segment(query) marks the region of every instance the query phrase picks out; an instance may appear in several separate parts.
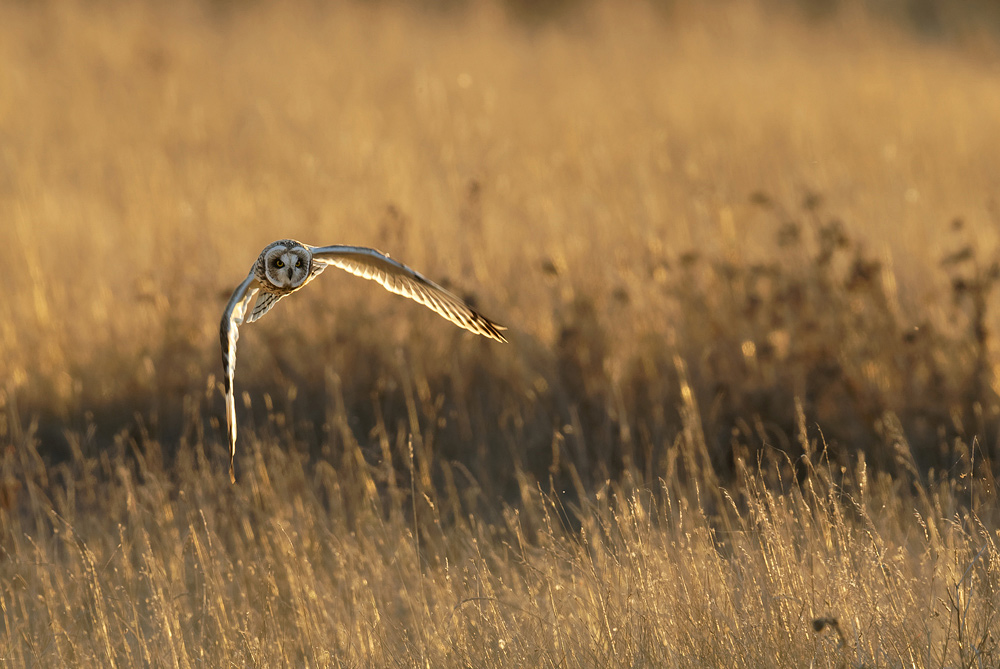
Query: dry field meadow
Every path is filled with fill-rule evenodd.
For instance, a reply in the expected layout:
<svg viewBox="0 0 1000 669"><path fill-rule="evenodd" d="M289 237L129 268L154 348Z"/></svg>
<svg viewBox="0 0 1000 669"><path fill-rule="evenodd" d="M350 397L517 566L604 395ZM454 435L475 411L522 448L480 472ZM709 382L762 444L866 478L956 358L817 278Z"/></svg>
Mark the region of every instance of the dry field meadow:
<svg viewBox="0 0 1000 669"><path fill-rule="evenodd" d="M690 2L546 3L547 16L528 2L50 2L0 2L0 415L0 665L126 667L995 667L1000 665L1000 373L997 347L1000 215L1000 41L986 13L931 29L845 2ZM222 307L264 245L282 238L376 246L450 287L509 328L506 346L469 335L414 304L334 269L242 333L236 382L240 428L236 486L228 483L218 330Z"/></svg>

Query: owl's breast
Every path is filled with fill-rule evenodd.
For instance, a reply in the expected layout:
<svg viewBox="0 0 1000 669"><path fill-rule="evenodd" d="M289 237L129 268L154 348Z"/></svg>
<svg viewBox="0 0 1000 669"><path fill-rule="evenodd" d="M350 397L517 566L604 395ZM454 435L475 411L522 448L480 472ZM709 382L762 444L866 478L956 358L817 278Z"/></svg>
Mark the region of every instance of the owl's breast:
<svg viewBox="0 0 1000 669"><path fill-rule="evenodd" d="M264 280L260 282L260 291L266 293L278 296L283 296L295 291L299 287L284 287L275 285L265 278Z"/></svg>

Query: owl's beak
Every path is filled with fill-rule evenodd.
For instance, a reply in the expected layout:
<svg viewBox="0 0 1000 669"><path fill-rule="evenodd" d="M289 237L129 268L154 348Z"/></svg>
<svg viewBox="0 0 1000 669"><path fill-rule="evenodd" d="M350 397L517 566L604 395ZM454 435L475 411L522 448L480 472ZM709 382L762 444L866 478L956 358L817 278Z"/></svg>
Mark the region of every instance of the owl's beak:
<svg viewBox="0 0 1000 669"><path fill-rule="evenodd" d="M290 263L287 267L287 272L289 281L293 280L293 267Z"/></svg>

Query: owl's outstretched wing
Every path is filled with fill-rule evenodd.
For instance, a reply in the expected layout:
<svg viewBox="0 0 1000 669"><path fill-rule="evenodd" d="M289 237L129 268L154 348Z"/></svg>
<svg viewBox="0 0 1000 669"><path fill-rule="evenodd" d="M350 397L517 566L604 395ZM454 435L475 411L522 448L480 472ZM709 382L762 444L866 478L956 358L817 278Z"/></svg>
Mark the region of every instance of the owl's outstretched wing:
<svg viewBox="0 0 1000 669"><path fill-rule="evenodd" d="M230 471L231 482L235 484L234 461L237 430L235 411L235 401L233 385L236 360L236 346L239 335L238 328L244 321L249 304L259 291L254 273L253 272L235 289L226 307L221 320L220 335L224 376L224 387L226 400L227 430L231 454ZM256 307L250 319L254 320L263 314L256 315ZM264 312L273 305L272 301L264 308Z"/></svg>
<svg viewBox="0 0 1000 669"><path fill-rule="evenodd" d="M406 266L371 248L336 245L323 247L310 247L314 263L335 266L358 276L376 281L389 291L417 301L458 326L500 342L507 342L500 331L506 328L484 317L455 295Z"/></svg>

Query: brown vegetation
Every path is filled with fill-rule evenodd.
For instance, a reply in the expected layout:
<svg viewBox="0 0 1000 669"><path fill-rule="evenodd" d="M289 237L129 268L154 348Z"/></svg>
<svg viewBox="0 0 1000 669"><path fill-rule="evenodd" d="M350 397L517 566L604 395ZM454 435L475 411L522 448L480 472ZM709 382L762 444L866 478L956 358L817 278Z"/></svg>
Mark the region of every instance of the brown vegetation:
<svg viewBox="0 0 1000 669"><path fill-rule="evenodd" d="M668 11L595 2L558 21L520 21L517 4L464 3L448 12L392 4L242 8L227 4L97 6L0 4L0 245L8 262L0 311L0 656L5 664L81 665L771 666L992 666L999 661L998 381L995 356L997 259L997 48L987 39L930 42L848 8L817 23L750 3L676 4ZM241 394L240 486L227 483L217 326L226 298L264 245L281 237L377 246L464 295L511 330L506 347L478 340L370 284L330 273L242 333L237 390Z"/></svg>

